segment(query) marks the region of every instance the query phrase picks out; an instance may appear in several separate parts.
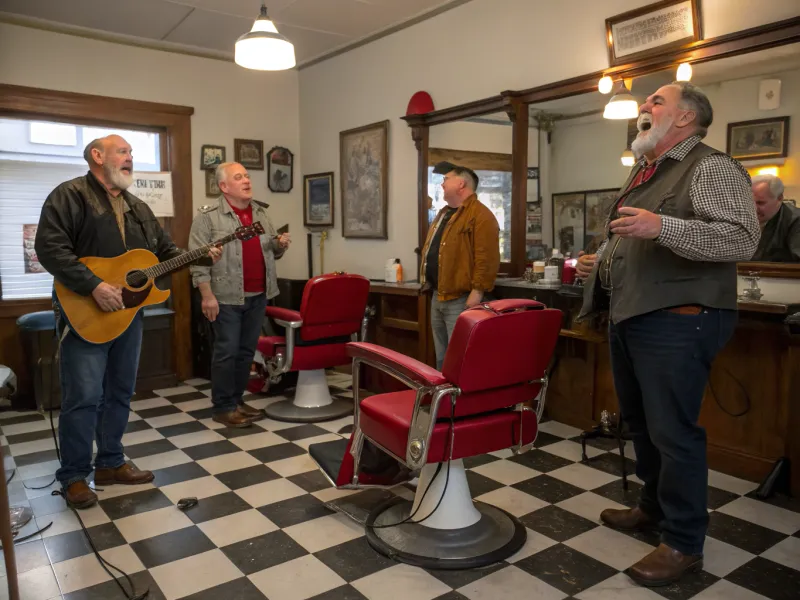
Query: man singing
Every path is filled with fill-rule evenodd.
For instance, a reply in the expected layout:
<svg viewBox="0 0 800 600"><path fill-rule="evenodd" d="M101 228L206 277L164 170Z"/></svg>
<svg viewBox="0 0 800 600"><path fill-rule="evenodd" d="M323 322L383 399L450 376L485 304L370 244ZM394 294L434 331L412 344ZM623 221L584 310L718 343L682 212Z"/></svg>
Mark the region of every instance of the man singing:
<svg viewBox="0 0 800 600"><path fill-rule="evenodd" d="M132 148L121 136L111 135L93 141L85 148L84 157L90 169L86 175L61 184L45 200L36 234L35 249L40 263L55 279L77 294L91 296L103 311L109 312L123 309L121 289L103 281L78 260L85 257L115 257L137 248L150 250L162 261L182 254L161 227L148 205L125 190L133 184ZM122 336L103 344L85 342L70 329L61 342L60 353L61 412L59 419L59 438L61 466L56 475L64 490L67 503L74 508L87 508L96 503L97 497L85 481L92 471L93 440L98 444L95 462L95 485L142 484L154 480L153 474L125 463L121 440L127 425L131 398L134 392L143 331L143 317L140 311ZM54 295L57 335L61 338L68 324ZM208 253L213 262L219 258L220 251L215 248Z"/></svg>
<svg viewBox="0 0 800 600"><path fill-rule="evenodd" d="M622 416L632 436L637 458L636 474L645 483L638 507L627 510L604 510L599 517L609 527L624 530L661 529L661 545L629 570L629 575L640 584L651 586L667 585L679 579L687 571L702 568L703 546L708 523L707 495L706 433L697 423L712 362L733 334L737 317L737 261L749 260L758 246L760 233L748 175L738 162L701 142L714 118L709 100L700 89L687 82L676 82L658 89L640 108L639 133L631 148L640 158L620 192L607 223L607 238L596 254L579 258L578 275L587 278L581 318L609 307L609 339L614 381Z"/></svg>

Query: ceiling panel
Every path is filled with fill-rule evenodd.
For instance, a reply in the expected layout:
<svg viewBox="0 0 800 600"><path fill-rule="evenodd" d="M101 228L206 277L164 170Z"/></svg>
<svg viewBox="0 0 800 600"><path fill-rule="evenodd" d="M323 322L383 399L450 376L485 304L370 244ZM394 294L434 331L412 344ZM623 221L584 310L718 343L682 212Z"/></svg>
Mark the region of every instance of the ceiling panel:
<svg viewBox="0 0 800 600"><path fill-rule="evenodd" d="M225 14L244 17L254 20L260 12L261 0L163 0L175 4L188 6ZM265 0L269 16L274 17L277 12L293 3L296 0Z"/></svg>
<svg viewBox="0 0 800 600"><path fill-rule="evenodd" d="M133 2L126 0L0 0L0 11L4 11L37 18L104 31L155 39L160 39L186 15L190 9L184 6L169 3L162 0L137 0Z"/></svg>
<svg viewBox="0 0 800 600"><path fill-rule="evenodd" d="M358 38L387 27L393 23L393 11L386 10L385 7L359 2L355 0L298 0L276 14L276 21L296 26Z"/></svg>
<svg viewBox="0 0 800 600"><path fill-rule="evenodd" d="M279 32L287 37L295 46L296 59L299 64L325 53L345 44L352 42L353 38L333 34L310 31L310 30L279 23L278 26Z"/></svg>

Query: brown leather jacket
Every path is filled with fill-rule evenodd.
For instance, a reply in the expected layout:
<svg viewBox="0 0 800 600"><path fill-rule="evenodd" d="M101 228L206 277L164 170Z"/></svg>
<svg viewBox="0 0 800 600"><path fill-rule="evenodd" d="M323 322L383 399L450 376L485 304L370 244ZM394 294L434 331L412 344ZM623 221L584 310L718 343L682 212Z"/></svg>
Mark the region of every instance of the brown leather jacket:
<svg viewBox="0 0 800 600"><path fill-rule="evenodd" d="M493 213L472 194L457 210L446 225L442 235L439 253L438 284L438 300L443 301L455 299L476 289L486 292L493 290L500 263L499 240L499 226ZM420 272L420 280L424 289L428 288L425 277L428 249L446 208L445 206L438 214L429 229L426 241L422 250L422 262Z"/></svg>

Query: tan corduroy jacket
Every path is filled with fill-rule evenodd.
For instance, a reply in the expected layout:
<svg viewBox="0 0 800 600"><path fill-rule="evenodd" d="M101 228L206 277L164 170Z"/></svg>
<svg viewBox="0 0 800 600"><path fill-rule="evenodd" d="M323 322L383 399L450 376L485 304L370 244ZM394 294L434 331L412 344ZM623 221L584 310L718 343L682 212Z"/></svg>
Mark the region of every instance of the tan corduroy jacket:
<svg viewBox="0 0 800 600"><path fill-rule="evenodd" d="M474 289L486 292L493 290L500 263L499 240L499 226L493 213L472 194L457 210L446 225L441 238L439 253L438 280L438 300L443 301L451 300L469 293ZM427 286L425 276L428 249L447 207L443 207L429 229L426 241L422 251L422 261L420 273L420 280L424 290Z"/></svg>

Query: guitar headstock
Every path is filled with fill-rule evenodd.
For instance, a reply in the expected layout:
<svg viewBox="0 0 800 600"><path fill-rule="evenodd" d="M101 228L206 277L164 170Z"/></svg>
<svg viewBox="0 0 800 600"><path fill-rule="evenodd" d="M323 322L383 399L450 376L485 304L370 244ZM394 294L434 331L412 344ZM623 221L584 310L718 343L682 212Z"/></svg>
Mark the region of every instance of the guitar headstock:
<svg viewBox="0 0 800 600"><path fill-rule="evenodd" d="M264 234L265 232L260 222L256 222L248 226L242 226L236 229L234 233L235 237L241 241L246 241L254 237Z"/></svg>

